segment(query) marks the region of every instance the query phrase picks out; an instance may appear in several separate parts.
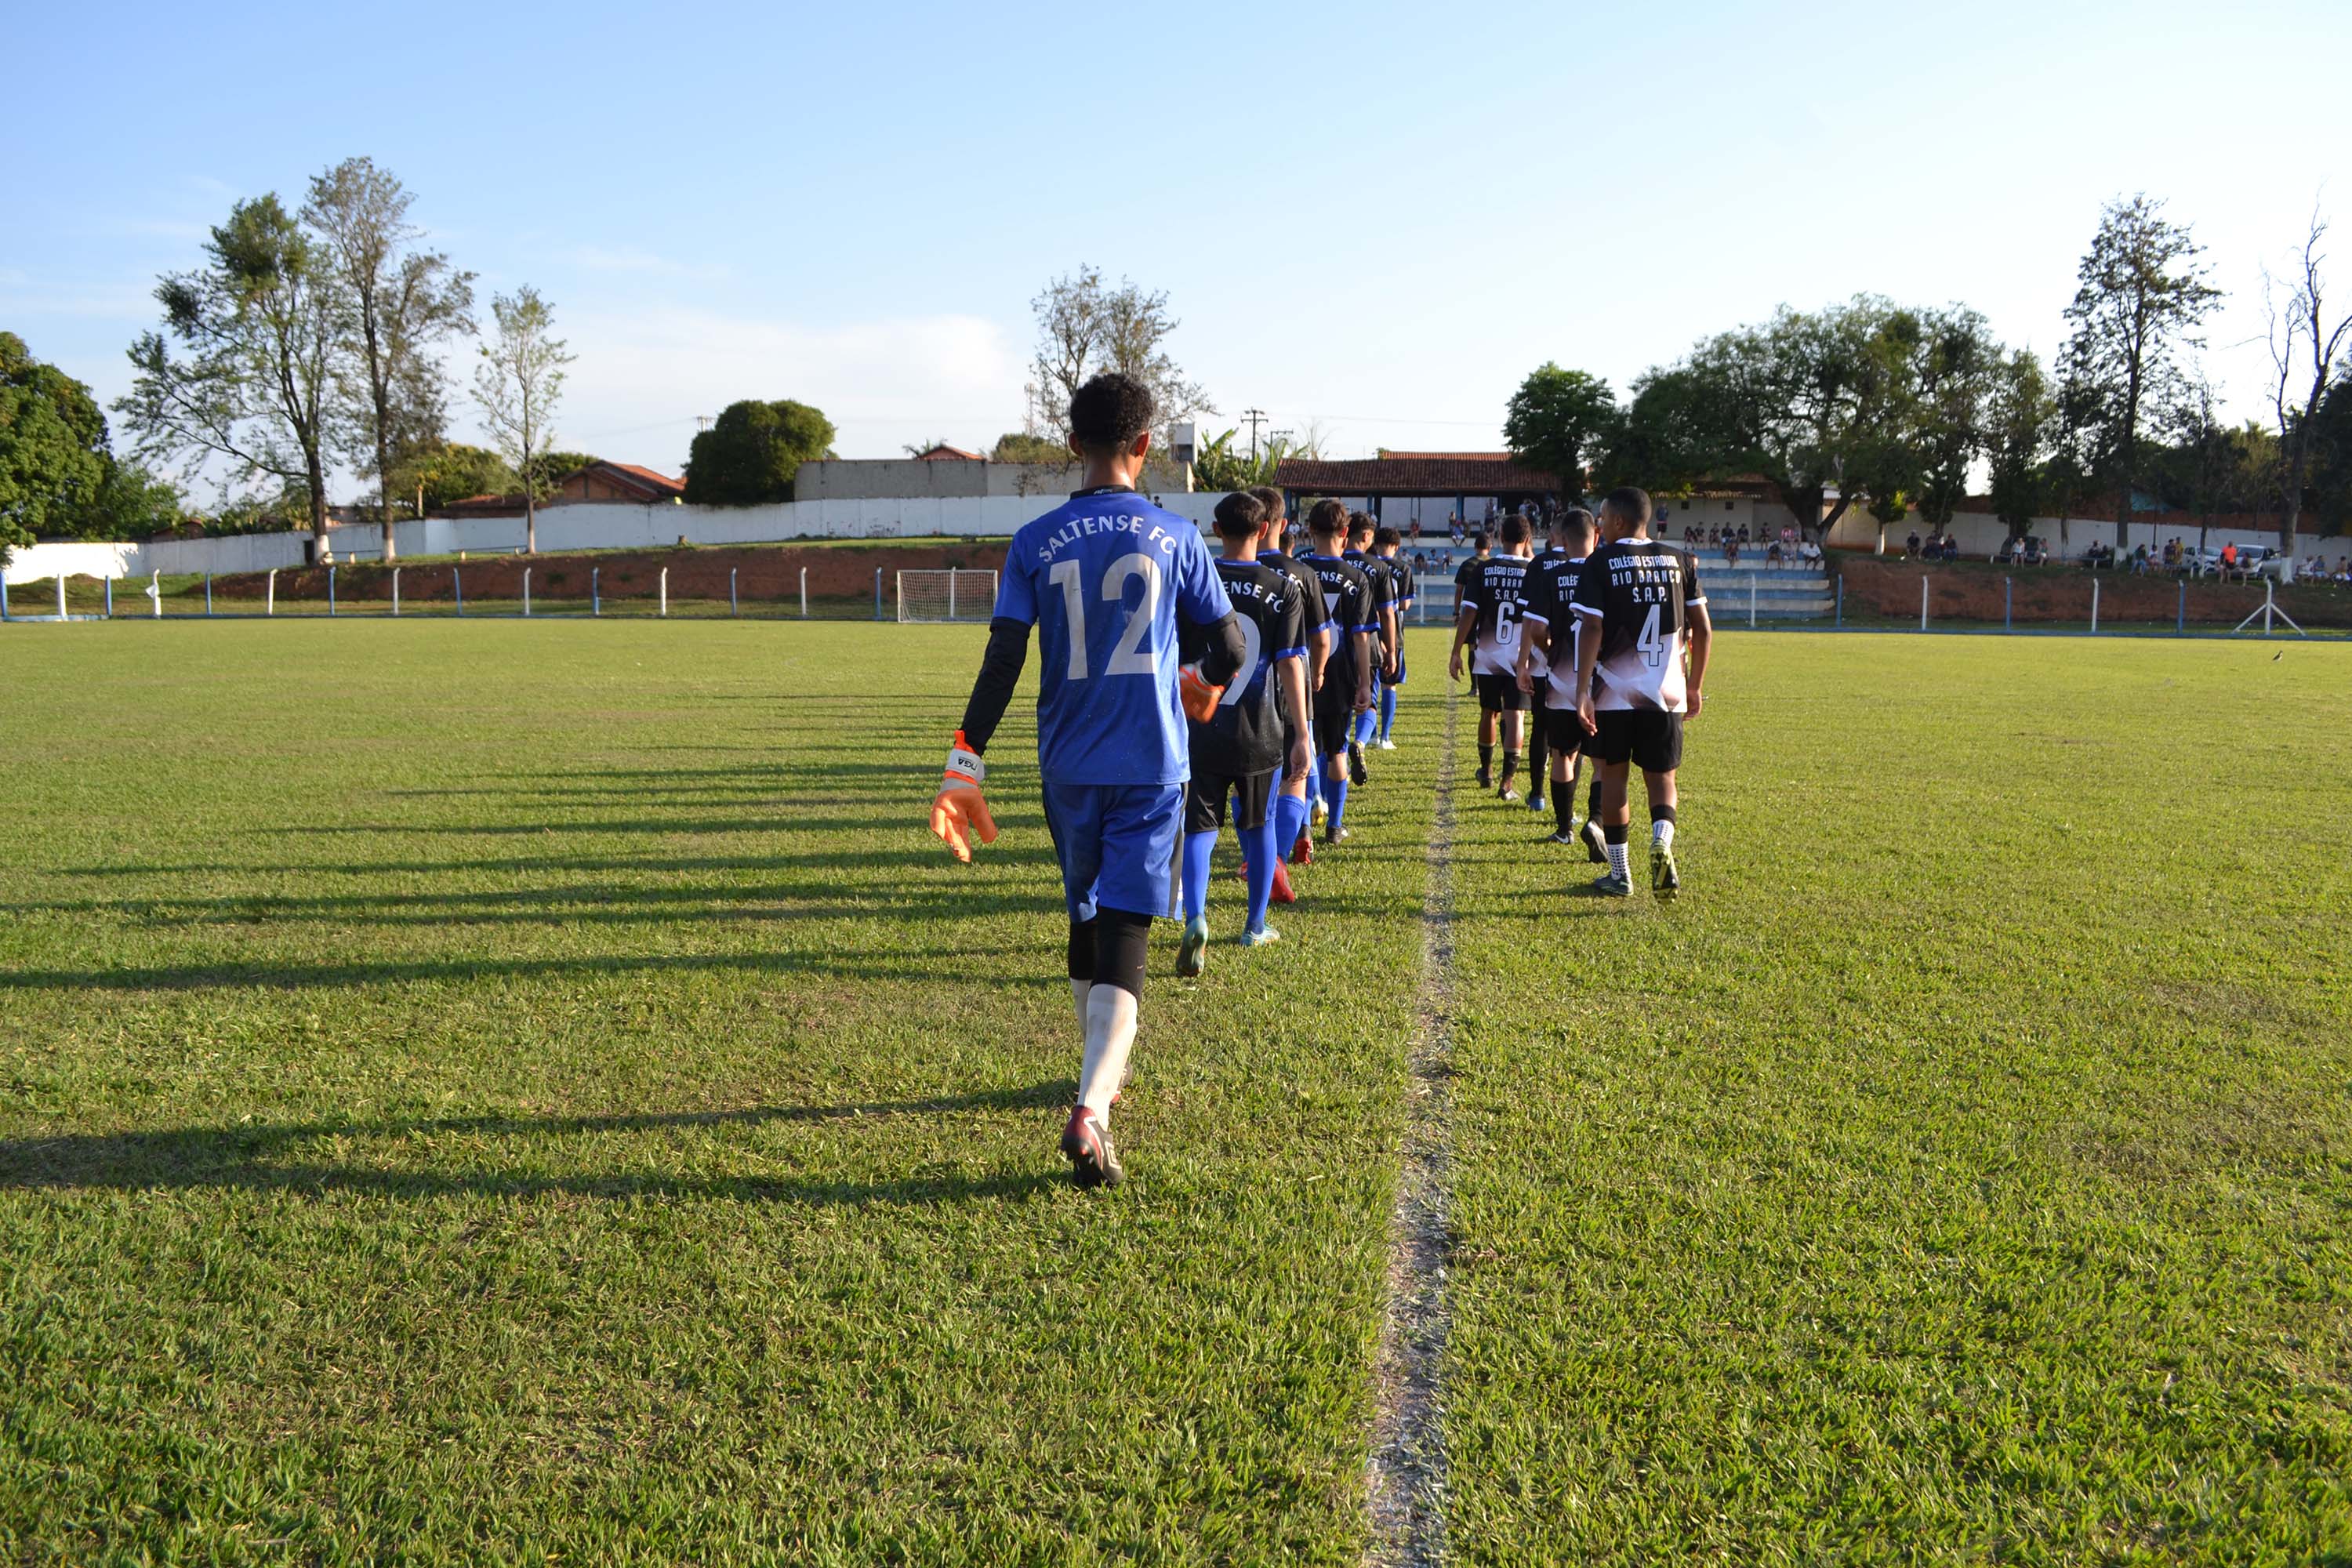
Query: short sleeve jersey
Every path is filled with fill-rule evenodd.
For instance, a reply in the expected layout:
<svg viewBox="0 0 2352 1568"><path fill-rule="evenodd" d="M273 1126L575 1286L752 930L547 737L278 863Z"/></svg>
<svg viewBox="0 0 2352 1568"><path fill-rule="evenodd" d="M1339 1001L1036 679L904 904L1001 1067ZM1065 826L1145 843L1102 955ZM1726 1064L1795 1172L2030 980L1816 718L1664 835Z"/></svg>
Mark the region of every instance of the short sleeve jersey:
<svg viewBox="0 0 2352 1568"><path fill-rule="evenodd" d="M1520 614L1525 603L1526 580L1530 561L1517 556L1495 555L1482 564L1462 595L1461 607L1476 609L1473 672L1481 675L1509 675L1515 673Z"/></svg>
<svg viewBox="0 0 2352 1568"><path fill-rule="evenodd" d="M1190 751L1195 767L1231 775L1271 769L1282 762L1283 729L1277 668L1279 661L1304 656L1307 633L1303 594L1293 578L1267 564L1219 558L1213 564L1236 616L1245 649L1243 661L1209 723L1190 725ZM1187 663L1199 658L1207 644L1205 631L1186 626L1180 633L1180 647Z"/></svg>
<svg viewBox="0 0 2352 1568"><path fill-rule="evenodd" d="M1474 554L1466 559L1456 571L1454 583L1457 610L1465 595L1469 592L1471 584L1490 557L1482 558Z"/></svg>
<svg viewBox="0 0 2352 1568"><path fill-rule="evenodd" d="M1322 693L1329 698L1353 700L1359 675L1352 636L1358 633L1377 635L1379 629L1372 607L1372 586L1364 571L1341 558L1309 554L1300 560L1321 582L1334 646L1326 665Z"/></svg>
<svg viewBox="0 0 2352 1568"><path fill-rule="evenodd" d="M1343 555L1344 560L1364 574L1371 596L1370 619L1378 629L1381 623L1381 612L1393 607L1395 600L1395 581L1383 560L1352 549Z"/></svg>
<svg viewBox="0 0 2352 1568"><path fill-rule="evenodd" d="M1705 604L1692 555L1676 545L1645 539L1624 539L1604 546L1589 556L1578 577L1572 602L1588 635L1599 635L1594 687L1595 709L1605 710L1645 710L1681 712L1687 708L1683 655L1690 609Z"/></svg>
<svg viewBox="0 0 2352 1568"><path fill-rule="evenodd" d="M1307 631L1310 637L1329 620L1320 579L1297 560L1280 552L1261 552L1257 562L1286 575L1299 585L1304 595L1302 602Z"/></svg>
<svg viewBox="0 0 2352 1568"><path fill-rule="evenodd" d="M1574 592L1586 557L1570 557L1563 552L1549 552L1533 562L1529 574L1528 598L1521 619L1545 625L1550 647L1544 703L1547 708L1568 710L1578 705L1574 685L1582 626L1573 608Z"/></svg>
<svg viewBox="0 0 2352 1568"><path fill-rule="evenodd" d="M1059 784L1169 784L1189 778L1189 742L1178 690L1179 621L1206 627L1233 612L1199 527L1121 486L1083 491L1017 531L1006 555L994 616L1036 626L1041 662L1038 709L1040 769L1045 782Z"/></svg>
<svg viewBox="0 0 2352 1568"><path fill-rule="evenodd" d="M1413 607L1417 601L1416 583L1410 562L1395 557L1389 557L1387 563L1395 583L1396 599L1400 613Z"/></svg>

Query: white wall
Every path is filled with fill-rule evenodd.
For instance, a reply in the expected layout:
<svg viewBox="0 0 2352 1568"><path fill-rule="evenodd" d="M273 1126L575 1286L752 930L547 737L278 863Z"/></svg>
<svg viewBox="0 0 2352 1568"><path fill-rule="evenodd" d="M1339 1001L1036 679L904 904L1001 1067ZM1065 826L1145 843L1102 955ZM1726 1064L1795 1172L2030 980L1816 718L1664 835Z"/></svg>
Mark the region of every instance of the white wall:
<svg viewBox="0 0 2352 1568"><path fill-rule="evenodd" d="M2008 534L2007 524L1988 513L1957 512L1948 527L1964 558L1990 559ZM2063 554L2075 558L2094 544L2115 544L2118 527L2114 521L2075 518L2065 521ZM2154 553L2165 542L2177 537L2187 549L2198 546L2200 532L2194 523L2163 523L2152 531L2146 520L2135 520L2128 526L2128 543L2122 550L2147 543ZM1874 547L1878 537L1876 521L1857 508L1841 518L1832 531L1832 543L1867 549ZM2276 546L2279 541L2276 530L2215 528L2210 531L2204 542L2216 551L2227 544ZM2352 542L2342 539L2320 539L2306 531L2299 535L2299 555L2324 554L2329 562L2352 552ZM1932 530L1915 517L1887 529L1887 552L1899 554L1909 533L1916 531L1925 537ZM2037 517L2029 531L2055 552L2062 550L2059 519Z"/></svg>

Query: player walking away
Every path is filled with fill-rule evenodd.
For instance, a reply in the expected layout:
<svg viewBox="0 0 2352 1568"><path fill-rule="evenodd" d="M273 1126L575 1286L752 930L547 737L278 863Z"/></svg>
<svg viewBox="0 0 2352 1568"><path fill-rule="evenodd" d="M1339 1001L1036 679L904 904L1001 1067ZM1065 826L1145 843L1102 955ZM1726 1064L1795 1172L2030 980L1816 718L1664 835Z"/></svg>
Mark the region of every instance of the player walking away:
<svg viewBox="0 0 2352 1568"><path fill-rule="evenodd" d="M1578 575L1572 605L1581 622L1577 648L1579 710L1593 734L1587 746L1601 784L1601 808L1609 872L1592 885L1605 896L1630 897L1628 764L1642 768L1653 821L1652 883L1659 897L1674 897L1680 886L1674 849L1684 722L1702 711L1702 686L1711 649L1711 624L1689 552L1646 537L1652 504L1645 491L1629 487L1612 491L1603 503L1603 525L1612 541L1590 555Z"/></svg>
<svg viewBox="0 0 2352 1568"><path fill-rule="evenodd" d="M1579 575L1596 542L1596 521L1589 511L1577 508L1567 510L1554 524L1551 536L1556 548L1536 558L1530 568L1519 666L1521 689L1538 695L1530 722L1536 735L1547 740L1549 757L1549 799L1556 821L1548 842L1563 845L1575 843L1574 782L1588 734L1578 710L1577 676L1580 627L1572 605ZM1596 816L1599 797L1597 771L1593 794L1589 802L1583 831L1591 859L1605 864L1605 840Z"/></svg>
<svg viewBox="0 0 2352 1568"><path fill-rule="evenodd" d="M1322 763L1322 786L1328 806L1324 836L1325 845L1337 845L1349 836L1343 823L1349 780L1349 755L1355 717L1371 707L1370 682L1376 655L1373 640L1379 627L1373 613L1373 587L1363 570L1341 558L1349 527L1347 509L1328 497L1310 508L1307 525L1316 551L1301 562L1320 579L1335 642L1314 707L1315 752Z"/></svg>
<svg viewBox="0 0 2352 1568"><path fill-rule="evenodd" d="M1308 635L1307 687L1310 705L1320 688L1335 639L1319 577L1278 547L1288 531L1284 491L1273 486L1258 486L1246 492L1266 508L1266 523L1260 542L1259 563L1283 573L1300 587ZM1319 800L1318 766L1309 766L1302 776L1283 778L1276 803L1277 846L1283 847L1297 865L1312 863L1311 839L1307 830L1311 800ZM1294 901L1286 873L1277 865L1273 894L1274 902L1284 903ZM1285 735L1286 755L1291 737Z"/></svg>
<svg viewBox="0 0 2352 1568"><path fill-rule="evenodd" d="M1493 763L1498 729L1504 755L1498 798L1507 802L1519 798L1514 784L1521 755L1523 716L1529 707L1529 696L1519 689L1517 673L1517 639L1528 564L1528 523L1522 515L1505 517L1500 529L1505 552L1488 557L1460 589L1454 640L1449 664L1450 679L1462 678L1465 649L1470 651L1472 673L1481 706L1478 787L1495 787Z"/></svg>
<svg viewBox="0 0 2352 1568"><path fill-rule="evenodd" d="M1370 515L1359 511L1350 514L1349 545L1342 558L1363 573L1372 592L1373 620L1378 628L1374 635L1372 684L1374 704L1379 702L1391 668L1398 629L1394 575L1371 553L1378 528ZM1363 748L1373 741L1377 727L1376 709L1368 706L1356 719L1349 736L1349 763L1351 783L1360 786L1369 782Z"/></svg>
<svg viewBox="0 0 2352 1568"><path fill-rule="evenodd" d="M1214 565L1243 633L1243 661L1209 719L1188 721L1191 772L1186 798L1181 890L1186 923L1176 967L1179 976L1198 976L1203 968L1209 935L1206 910L1212 856L1230 799L1246 868L1248 921L1241 941L1249 947L1279 940L1265 912L1282 855L1270 809L1277 768L1303 776L1308 767L1304 595L1289 576L1256 560L1265 518L1264 505L1247 493L1234 493L1218 502L1214 520L1224 551ZM1206 653L1207 637L1197 628L1181 629L1178 645L1188 662Z"/></svg>
<svg viewBox="0 0 2352 1568"><path fill-rule="evenodd" d="M1416 600L1416 585L1411 564L1398 557L1403 536L1394 528L1382 526L1373 535L1373 553L1387 565L1393 583L1393 636L1389 642L1389 668L1379 696L1380 716L1377 735L1378 749L1393 750L1392 731L1399 689L1408 678L1401 630Z"/></svg>
<svg viewBox="0 0 2352 1568"><path fill-rule="evenodd" d="M1078 1095L1060 1142L1079 1186L1116 1184L1124 1174L1107 1125L1134 1039L1150 920L1171 910L1171 879L1188 773L1187 714L1209 715L1244 661L1246 641L1197 525L1150 504L1134 490L1150 447L1154 399L1140 380L1117 373L1094 377L1071 398L1070 448L1084 464L1085 489L1016 532L1005 559L986 653L932 809L932 828L960 860L970 861L971 836L992 844L998 834L982 796L983 753L1016 689L1034 624L1039 642L1038 748L1045 817L1061 870L1069 921L1067 969L1085 1040ZM1200 629L1203 649L1196 668L1179 668L1179 625Z"/></svg>
<svg viewBox="0 0 2352 1568"><path fill-rule="evenodd" d="M1530 812L1540 813L1545 807L1547 783L1550 775L1547 763L1549 742L1546 704L1541 695L1549 684L1549 667L1543 647L1522 632L1514 671L1521 691L1531 693L1531 712L1528 721L1528 780L1527 801ZM1565 530L1557 524L1543 527L1544 543L1531 560L1527 579L1526 603L1529 607L1568 565L1570 557L1563 546Z"/></svg>

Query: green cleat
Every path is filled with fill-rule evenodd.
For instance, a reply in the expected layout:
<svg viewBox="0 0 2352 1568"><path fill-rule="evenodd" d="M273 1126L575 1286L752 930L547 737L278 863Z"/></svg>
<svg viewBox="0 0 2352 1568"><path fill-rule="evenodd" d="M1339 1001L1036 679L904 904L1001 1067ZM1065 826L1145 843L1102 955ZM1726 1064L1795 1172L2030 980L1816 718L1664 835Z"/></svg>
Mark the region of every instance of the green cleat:
<svg viewBox="0 0 2352 1568"><path fill-rule="evenodd" d="M1610 898L1630 898L1633 890L1630 880L1612 872L1595 879L1591 885L1591 889L1596 895Z"/></svg>
<svg viewBox="0 0 2352 1568"><path fill-rule="evenodd" d="M1203 973L1209 932L1205 916L1190 920L1185 927L1176 963L1176 974L1180 977L1189 978L1200 976Z"/></svg>
<svg viewBox="0 0 2352 1568"><path fill-rule="evenodd" d="M1671 899L1676 897L1679 888L1678 871L1671 847L1654 844L1651 856L1653 889L1660 899Z"/></svg>
<svg viewBox="0 0 2352 1568"><path fill-rule="evenodd" d="M1256 947L1277 942L1281 940L1279 931L1269 925L1258 930L1244 931L1239 940L1244 947Z"/></svg>

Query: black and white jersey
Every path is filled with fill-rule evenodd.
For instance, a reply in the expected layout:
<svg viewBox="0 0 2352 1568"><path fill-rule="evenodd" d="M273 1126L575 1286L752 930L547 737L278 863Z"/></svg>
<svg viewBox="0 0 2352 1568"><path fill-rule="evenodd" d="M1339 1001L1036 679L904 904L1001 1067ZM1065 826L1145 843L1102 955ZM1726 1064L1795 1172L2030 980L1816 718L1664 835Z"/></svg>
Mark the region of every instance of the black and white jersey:
<svg viewBox="0 0 2352 1568"><path fill-rule="evenodd" d="M1478 556L1475 554L1465 560L1457 569L1454 581L1455 603L1457 612L1471 584L1491 556Z"/></svg>
<svg viewBox="0 0 2352 1568"><path fill-rule="evenodd" d="M1213 564L1234 609L1244 643L1244 659L1208 724L1187 721L1193 772L1230 775L1255 773L1279 765L1283 759L1283 723L1277 666L1280 660L1303 657L1307 635L1303 591L1288 574L1260 561L1244 562L1220 557ZM1207 629L1181 625L1179 652L1187 664L1200 659L1207 646Z"/></svg>
<svg viewBox="0 0 2352 1568"><path fill-rule="evenodd" d="M1396 596L1394 578L1382 559L1366 552L1349 550L1341 558L1363 573L1370 588L1372 615L1369 617L1377 627L1382 624L1382 613L1394 607Z"/></svg>
<svg viewBox="0 0 2352 1568"><path fill-rule="evenodd" d="M1573 607L1574 593L1586 557L1568 557L1564 552L1549 552L1530 564L1527 605L1522 613L1523 621L1544 624L1549 644L1549 659L1531 658L1531 670L1545 679L1544 706L1566 710L1578 705L1574 684L1582 627Z"/></svg>
<svg viewBox="0 0 2352 1568"><path fill-rule="evenodd" d="M1320 579L1297 559L1279 552L1261 552L1257 558L1259 563L1284 574L1298 584L1304 596L1302 600L1307 635L1309 639L1328 623L1329 616ZM1314 685L1312 668L1308 672L1310 695Z"/></svg>
<svg viewBox="0 0 2352 1568"><path fill-rule="evenodd" d="M1415 581L1411 564L1405 560L1394 556L1382 558L1393 579L1395 602L1402 620L1405 612L1412 607L1417 598Z"/></svg>
<svg viewBox="0 0 2352 1568"><path fill-rule="evenodd" d="M1335 700L1353 700L1360 673L1352 637L1360 632L1377 637L1380 629L1373 608L1373 587L1364 570L1342 558L1310 554L1300 560L1320 581L1334 645L1326 666L1322 692Z"/></svg>
<svg viewBox="0 0 2352 1568"><path fill-rule="evenodd" d="M1496 554L1481 564L1464 590L1459 607L1476 609L1473 673L1483 675L1515 675L1520 616L1525 603L1526 579L1530 562L1523 557Z"/></svg>
<svg viewBox="0 0 2352 1568"><path fill-rule="evenodd" d="M1599 635L1594 689L1595 709L1604 710L1644 710L1680 712L1687 709L1683 654L1691 609L1705 604L1691 554L1676 545L1637 538L1617 541L1592 552L1579 574L1572 602L1589 635Z"/></svg>

